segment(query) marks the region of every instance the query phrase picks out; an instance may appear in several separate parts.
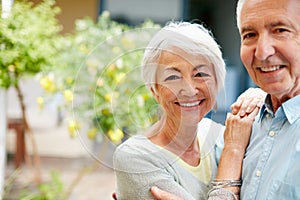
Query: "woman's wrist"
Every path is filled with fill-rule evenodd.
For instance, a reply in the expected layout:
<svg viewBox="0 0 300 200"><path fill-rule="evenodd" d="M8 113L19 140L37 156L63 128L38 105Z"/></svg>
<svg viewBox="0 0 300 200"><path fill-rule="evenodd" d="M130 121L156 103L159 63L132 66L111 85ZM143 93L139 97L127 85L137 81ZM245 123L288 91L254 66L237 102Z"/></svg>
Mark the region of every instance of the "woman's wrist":
<svg viewBox="0 0 300 200"><path fill-rule="evenodd" d="M227 158L225 159L229 159L235 161L242 161L244 157L246 151L246 147L243 146L243 145L232 143L226 143L224 147L222 152L222 156L226 156Z"/></svg>
<svg viewBox="0 0 300 200"><path fill-rule="evenodd" d="M223 192L228 191L226 192L230 194L231 198L224 198L227 199L239 199L239 197L240 187L242 183L241 180L242 164L244 155L239 149L235 148L229 148L223 150L221 158L218 169L218 173L215 180L212 182L213 186L210 192L213 192L208 196L211 196L215 191L217 195L220 190ZM208 198L213 200L215 198ZM222 195L218 197L222 197L223 199Z"/></svg>
<svg viewBox="0 0 300 200"><path fill-rule="evenodd" d="M216 178L219 179L239 180L241 177L242 166L245 150L243 147L242 149L240 145L231 145L227 144L229 145L225 145L224 149L223 149L221 157L218 168L218 173Z"/></svg>

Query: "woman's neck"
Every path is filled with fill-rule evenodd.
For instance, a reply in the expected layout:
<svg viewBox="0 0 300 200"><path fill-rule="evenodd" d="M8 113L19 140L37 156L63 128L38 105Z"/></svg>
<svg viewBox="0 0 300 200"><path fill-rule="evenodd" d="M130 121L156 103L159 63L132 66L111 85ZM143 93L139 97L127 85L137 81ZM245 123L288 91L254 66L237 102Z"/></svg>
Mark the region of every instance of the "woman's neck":
<svg viewBox="0 0 300 200"><path fill-rule="evenodd" d="M193 166L197 166L200 161L200 151L199 144L197 138L197 126L183 126L179 124L173 123L167 120L164 120L155 124L156 127L152 130L156 132L149 137L150 141L170 151L179 157L187 163Z"/></svg>

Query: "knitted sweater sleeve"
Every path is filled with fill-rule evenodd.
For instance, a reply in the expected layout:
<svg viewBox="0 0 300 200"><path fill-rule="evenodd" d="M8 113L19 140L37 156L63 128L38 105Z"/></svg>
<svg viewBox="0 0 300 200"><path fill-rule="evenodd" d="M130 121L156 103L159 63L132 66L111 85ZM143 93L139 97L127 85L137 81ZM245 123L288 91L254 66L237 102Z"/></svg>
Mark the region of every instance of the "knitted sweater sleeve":
<svg viewBox="0 0 300 200"><path fill-rule="evenodd" d="M177 179L176 174L171 164L164 159L164 155L160 152L151 152L141 151L141 148L137 148L124 144L121 148L117 148L114 154L114 167L117 180L117 189L116 191L118 200L130 200L134 199L145 200L149 200L154 199L150 191L151 186L157 186L162 189L174 194L184 199L191 200L195 199L179 184ZM148 149L143 146L142 149Z"/></svg>

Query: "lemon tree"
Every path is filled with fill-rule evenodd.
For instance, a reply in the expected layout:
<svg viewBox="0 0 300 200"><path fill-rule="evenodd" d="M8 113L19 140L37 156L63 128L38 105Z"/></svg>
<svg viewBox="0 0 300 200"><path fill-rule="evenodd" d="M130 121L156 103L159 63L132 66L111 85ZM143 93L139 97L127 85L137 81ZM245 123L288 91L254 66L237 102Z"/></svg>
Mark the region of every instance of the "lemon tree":
<svg viewBox="0 0 300 200"><path fill-rule="evenodd" d="M0 86L6 88L17 85L20 79L27 75L33 75L41 71L46 68L51 68L56 55L57 55L57 48L59 37L59 32L61 29L55 17L59 13L59 8L54 6L55 2L54 0L47 0L34 6L32 2L22 1L16 1L13 6L9 17L4 19L0 19Z"/></svg>
<svg viewBox="0 0 300 200"><path fill-rule="evenodd" d="M60 28L56 16L59 12L59 8L55 6L55 0L46 0L36 5L27 1L16 1L13 5L9 16L5 19L1 18L0 21L0 87L7 89L7 88L11 87L15 88L19 99L23 122L29 136L31 143L34 157L33 161L36 171L36 182L40 182L41 177L39 173L39 158L35 142L32 131L28 123L26 115L26 107L23 100L24 95L20 86L20 80L28 76L33 76L46 69L51 69L59 52L59 41L62 36L59 36Z"/></svg>
<svg viewBox="0 0 300 200"><path fill-rule="evenodd" d="M88 18L77 20L75 33L66 37L63 44L65 48L64 52L60 54L56 68L40 76L40 82L42 86L48 94L55 94L59 93L65 98L64 103L60 106L69 111L73 116L69 122L69 131L71 136L75 136L76 132L84 135L91 139L100 139L106 137L115 144L119 144L127 137L138 132L142 129L148 126L156 120L156 103L140 78L141 62L144 50L148 42L159 27L150 21L146 21L142 24L136 27L131 27L111 20L108 12L104 12L98 19L96 23L92 20ZM43 98L37 99L42 108L45 101L49 100L46 94Z"/></svg>

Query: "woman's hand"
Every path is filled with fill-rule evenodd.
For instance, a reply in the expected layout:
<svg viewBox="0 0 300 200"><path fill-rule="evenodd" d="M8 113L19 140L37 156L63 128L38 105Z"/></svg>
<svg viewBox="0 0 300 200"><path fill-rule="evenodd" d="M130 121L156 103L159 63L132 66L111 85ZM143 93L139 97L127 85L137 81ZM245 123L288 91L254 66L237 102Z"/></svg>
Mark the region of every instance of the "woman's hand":
<svg viewBox="0 0 300 200"><path fill-rule="evenodd" d="M262 90L258 88L249 88L249 89L242 93L238 98L231 106L232 112L234 115L238 113L242 117L254 111L255 108L258 107L260 108L264 102L265 98L267 94Z"/></svg>
<svg viewBox="0 0 300 200"><path fill-rule="evenodd" d="M226 127L224 135L224 143L225 143L219 163L218 169L218 173L216 178L220 180L240 180L242 172L242 165L245 152L249 142L252 130L252 125L255 119L255 117L259 111L259 107L256 106L251 113L245 114L242 118L239 112L236 114L228 113L227 118L225 123ZM233 193L238 195L240 188L238 187L229 187L225 188Z"/></svg>
<svg viewBox="0 0 300 200"><path fill-rule="evenodd" d="M244 114L245 115L241 116L241 109L237 114L229 113L228 112L225 124L226 127L224 135L224 139L225 147L236 148L242 153L244 153L246 149L250 139L252 129L252 125L255 119L255 118L259 111L259 107L257 106L253 108L252 112Z"/></svg>

